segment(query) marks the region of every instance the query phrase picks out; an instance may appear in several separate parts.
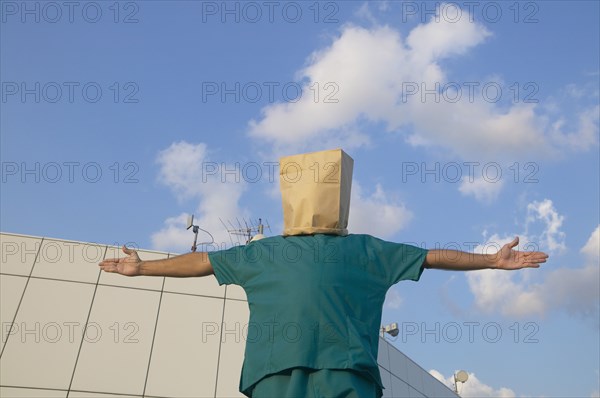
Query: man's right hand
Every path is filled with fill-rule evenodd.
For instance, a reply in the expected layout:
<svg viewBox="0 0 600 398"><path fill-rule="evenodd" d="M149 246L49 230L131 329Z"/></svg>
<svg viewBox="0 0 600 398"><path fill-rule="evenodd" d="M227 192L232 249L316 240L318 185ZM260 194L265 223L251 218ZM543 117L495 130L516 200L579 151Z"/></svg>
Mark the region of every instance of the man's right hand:
<svg viewBox="0 0 600 398"><path fill-rule="evenodd" d="M128 276L136 276L141 275L141 270L140 270L142 262L136 251L132 249L128 249L124 244L122 249L125 254L127 254L127 257L121 258L106 259L99 263L100 268L104 271L117 273Z"/></svg>

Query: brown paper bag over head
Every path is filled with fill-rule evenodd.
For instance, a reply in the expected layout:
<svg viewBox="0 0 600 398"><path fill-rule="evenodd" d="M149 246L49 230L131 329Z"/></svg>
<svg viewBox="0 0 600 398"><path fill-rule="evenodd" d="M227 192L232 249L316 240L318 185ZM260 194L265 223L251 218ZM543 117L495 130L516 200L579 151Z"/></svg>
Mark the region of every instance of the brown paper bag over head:
<svg viewBox="0 0 600 398"><path fill-rule="evenodd" d="M284 236L314 234L321 233L326 234L347 235L353 166L353 159L340 149L336 149L284 157L280 159L280 181L284 218Z"/></svg>

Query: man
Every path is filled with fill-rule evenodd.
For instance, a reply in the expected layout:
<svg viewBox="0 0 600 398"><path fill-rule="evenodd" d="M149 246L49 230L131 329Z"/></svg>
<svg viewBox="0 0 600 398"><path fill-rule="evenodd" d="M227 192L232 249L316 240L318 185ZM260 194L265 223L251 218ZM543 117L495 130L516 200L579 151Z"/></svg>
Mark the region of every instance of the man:
<svg viewBox="0 0 600 398"><path fill-rule="evenodd" d="M378 338L383 304L387 290L402 279L418 281L425 268L466 271L485 269L513 270L539 267L548 257L545 253L516 251L518 237L493 255L446 250L428 250L408 245L387 242L368 235L348 235L346 228L348 219L353 160L340 149L293 156L280 161L280 178L284 216L284 236L269 237L227 250L208 253L189 253L166 260L142 261L134 250L123 248L128 257L100 262L102 270L130 276L145 275L187 277L214 275L220 284L236 284L242 286L247 294L250 316L244 363L240 383L240 391L250 397L381 397L383 388L377 364Z"/></svg>

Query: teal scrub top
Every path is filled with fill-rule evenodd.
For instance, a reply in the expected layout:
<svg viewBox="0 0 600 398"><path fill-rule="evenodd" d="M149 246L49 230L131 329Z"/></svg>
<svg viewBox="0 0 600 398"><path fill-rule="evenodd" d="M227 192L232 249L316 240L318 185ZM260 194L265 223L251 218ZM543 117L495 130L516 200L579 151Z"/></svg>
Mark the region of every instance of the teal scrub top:
<svg viewBox="0 0 600 398"><path fill-rule="evenodd" d="M340 236L317 234L311 235L266 238L246 245L209 253L209 257L218 283L240 285L246 292L250 313L249 322L247 326L245 355L240 382L240 391L250 397L253 386L265 376L298 367L317 369L353 369L383 388L377 363L378 341L383 304L387 290L394 284L402 280L419 280L427 250L413 246L389 242L367 235Z"/></svg>

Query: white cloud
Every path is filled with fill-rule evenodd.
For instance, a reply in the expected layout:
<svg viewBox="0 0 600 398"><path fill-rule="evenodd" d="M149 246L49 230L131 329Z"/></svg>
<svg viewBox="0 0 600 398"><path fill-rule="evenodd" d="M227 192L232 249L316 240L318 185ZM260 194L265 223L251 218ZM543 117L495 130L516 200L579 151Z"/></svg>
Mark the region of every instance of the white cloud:
<svg viewBox="0 0 600 398"><path fill-rule="evenodd" d="M434 24L439 30L425 28L416 31L409 42L414 48L407 47L396 30L386 27L375 27L370 30L355 26L346 26L339 37L327 48L312 54L307 67L300 72L300 76L308 81L304 92L311 92L310 86L319 83L323 94L332 93L335 86L338 90L333 96L338 103L326 103L322 101L315 101L312 95L303 96L298 102L271 105L262 110L262 120L250 122L250 135L272 141L278 147L304 148L316 139L334 139L347 145L343 140L351 138L350 144L363 145L364 137L356 128L358 119L374 121L383 120L396 124L407 117L396 105L404 81L438 80L442 74L435 62L439 58L462 52L468 47L483 40L488 34L482 26L464 22L460 23ZM419 47L419 41L431 39L436 41ZM440 48L447 42L453 43L447 48ZM327 83L334 83L327 89L323 86Z"/></svg>
<svg viewBox="0 0 600 398"><path fill-rule="evenodd" d="M571 83L572 84L567 84L564 89L566 94L573 98L577 98L575 99L581 98L585 95L585 91L583 88Z"/></svg>
<svg viewBox="0 0 600 398"><path fill-rule="evenodd" d="M397 290L392 287L387 291L384 303L384 307L390 308L392 309L396 309L400 308L403 302L403 300L401 296L398 292Z"/></svg>
<svg viewBox="0 0 600 398"><path fill-rule="evenodd" d="M552 137L558 146L562 146L572 150L581 151L598 144L598 121L600 118L600 106L596 106L585 109L578 114L578 129L573 132L565 132L565 124L563 119L560 119L552 125L553 129L550 133Z"/></svg>
<svg viewBox="0 0 600 398"><path fill-rule="evenodd" d="M366 2L359 7L355 13L355 15L359 17L364 19L372 24L376 24L377 20L372 13L370 9L369 4L370 3Z"/></svg>
<svg viewBox="0 0 600 398"><path fill-rule="evenodd" d="M169 249L175 252L185 252L190 250L193 240L193 235L190 231L186 229L187 213L183 213L178 216L167 218L164 222L164 226L160 231L153 233L151 238L153 246L153 248L161 250Z"/></svg>
<svg viewBox="0 0 600 398"><path fill-rule="evenodd" d="M399 67L397 54L405 52L397 32L389 28L377 28L371 31L362 28L349 26L337 40L327 49L313 54L311 58L311 65L301 72L302 77L308 78L309 82L303 91L308 92L308 86L318 82L325 92L333 92L334 87L339 89L333 96L337 103L315 102L313 96L303 96L301 100L295 103L275 104L262 109L262 120L250 122L250 134L270 141L278 147L288 147L298 150L323 139L343 141L350 135L354 142L364 140L354 126L356 119L362 114L369 119L374 119L379 108L394 101L393 93L386 89L386 85L398 85L400 81L382 81L381 76L389 76ZM328 90L323 86L331 82Z"/></svg>
<svg viewBox="0 0 600 398"><path fill-rule="evenodd" d="M592 234L585 245L581 250L581 251L586 257L592 261L597 260L600 256L599 251L600 253L600 228L596 228L596 230Z"/></svg>
<svg viewBox="0 0 600 398"><path fill-rule="evenodd" d="M430 67L434 66L435 62L448 56L464 54L470 49L484 41L484 39L492 34L486 30L484 26L477 23L469 22L469 18L461 18L456 21L451 21L447 18L437 18L440 14L444 14L444 10L437 7L436 17L432 16L429 23L424 24L420 24L413 29L408 36L406 41L411 50L410 57L419 65ZM449 7L445 4L440 7Z"/></svg>
<svg viewBox="0 0 600 398"><path fill-rule="evenodd" d="M207 158L207 147L204 143L196 144L190 144L184 141L174 143L158 154L157 161L161 167L159 173L159 181L169 187L182 199L202 193L202 164Z"/></svg>
<svg viewBox="0 0 600 398"><path fill-rule="evenodd" d="M378 3L376 8L378 12L382 13L386 13L390 8L389 1L381 1L377 2L369 1L365 1L357 10L355 14L357 17L362 18L374 25L378 22L376 18L371 11L370 6L374 3Z"/></svg>
<svg viewBox="0 0 600 398"><path fill-rule="evenodd" d="M486 397L497 398L512 398L517 396L511 388L503 387L496 389L484 383L478 379L474 373L468 373L469 377L465 383L458 383L458 391L461 397L466 398L473 397L482 398ZM429 371L431 375L451 389L454 390L454 379L453 375L446 377L437 370L434 369Z"/></svg>
<svg viewBox="0 0 600 398"><path fill-rule="evenodd" d="M343 145L347 148L368 145L371 141L363 127L370 122L382 122L389 131L400 131L408 126L413 133L406 139L412 145L442 147L461 157L485 156L528 157L559 153L565 146L573 150L584 150L597 143L597 108L583 111L580 118L580 129L574 133L565 132L564 126L540 114L544 109L533 103L519 103L494 102L480 92L484 84L497 82L474 82L480 85L471 97L469 86L458 83L459 101L451 102L452 85L437 102L431 94L423 99L421 94L436 87L440 88L452 82L441 63L445 58L461 56L486 40L491 34L483 25L470 21L464 9L462 18L454 22L441 18L418 25L405 37L390 26L378 26L366 2L356 12L374 25L371 29L346 24L328 47L315 52L308 59L307 66L297 74L305 83L303 92L307 93L298 102L272 104L262 109L260 118L249 122L249 134L272 143L275 152L294 152L321 147L324 141L331 146ZM319 101L314 101L314 88L317 83L320 91ZM329 93L336 103L327 103L323 100ZM411 94L410 89L419 91Z"/></svg>
<svg viewBox="0 0 600 398"><path fill-rule="evenodd" d="M475 298L475 305L480 311L488 313L499 312L507 316L525 317L534 315L543 316L551 311L564 311L573 316L597 322L600 314L600 288L598 284L600 277L600 257L598 253L600 236L599 228L597 227L581 251L585 258L583 265L578 267L562 267L549 270L543 273L544 277L541 282L532 282L529 278L540 270L524 270L516 272L509 272L489 270L470 272L466 274L469 287ZM512 240L512 236L502 238L495 235L489 238L489 242L496 242L496 248ZM521 247L527 246L527 237L520 242ZM481 251L483 247L479 247L476 251Z"/></svg>
<svg viewBox="0 0 600 398"><path fill-rule="evenodd" d="M355 179L352 183L352 193L350 207L350 212L348 229L350 233L361 233L379 236L385 239L392 236L406 226L412 217L412 213L400 202L391 198L384 190L380 184L377 184L374 192L369 196L364 195L362 187Z"/></svg>
<svg viewBox="0 0 600 398"><path fill-rule="evenodd" d="M504 184L503 180L493 181L489 180L483 177L477 177L471 180L469 177L463 177L458 190L465 196L473 196L478 201L484 203L491 203L497 198Z"/></svg>
<svg viewBox="0 0 600 398"><path fill-rule="evenodd" d="M225 167L222 163L211 162L207 146L203 143L193 144L182 141L174 143L158 154L157 161L160 166L159 181L170 188L180 200L189 199L197 200L195 224L208 231L214 236L215 242L219 245L230 241L230 237L219 219L227 220L247 217L247 211L241 208L239 204L240 198L245 188L243 178L228 175L223 183L223 175L220 171ZM178 216L168 218L165 222L163 228L152 235L152 241L154 249L179 251L190 249L193 236L191 232L185 230L186 213ZM199 243L206 241L207 235L200 231L198 239ZM230 170L235 169L230 166L225 166Z"/></svg>
<svg viewBox="0 0 600 398"><path fill-rule="evenodd" d="M545 225L544 231L540 237L541 243L545 245L550 252L558 253L562 252L567 248L564 241L565 235L560 229L564 220L564 216L561 216L554 207L552 200L546 199L540 202L535 201L527 205L527 229L530 223L533 223L538 220L541 220Z"/></svg>

